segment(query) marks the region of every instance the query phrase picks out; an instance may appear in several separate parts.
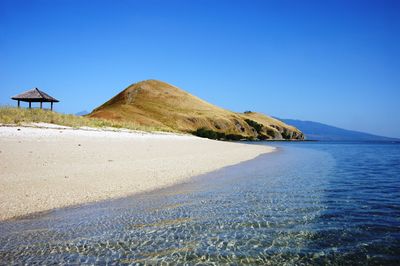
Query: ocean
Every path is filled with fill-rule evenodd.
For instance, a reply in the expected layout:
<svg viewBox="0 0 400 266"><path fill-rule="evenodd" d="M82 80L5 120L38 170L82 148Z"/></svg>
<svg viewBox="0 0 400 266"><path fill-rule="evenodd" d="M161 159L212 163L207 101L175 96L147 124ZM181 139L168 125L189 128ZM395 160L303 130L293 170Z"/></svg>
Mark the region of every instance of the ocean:
<svg viewBox="0 0 400 266"><path fill-rule="evenodd" d="M124 198L62 209L30 216L22 219L0 223L0 264L118 264L153 264L253 265L400 265L400 144L387 142L289 142L269 142L265 144L278 147L278 152L259 156L255 159L194 178L189 182L168 188Z"/></svg>

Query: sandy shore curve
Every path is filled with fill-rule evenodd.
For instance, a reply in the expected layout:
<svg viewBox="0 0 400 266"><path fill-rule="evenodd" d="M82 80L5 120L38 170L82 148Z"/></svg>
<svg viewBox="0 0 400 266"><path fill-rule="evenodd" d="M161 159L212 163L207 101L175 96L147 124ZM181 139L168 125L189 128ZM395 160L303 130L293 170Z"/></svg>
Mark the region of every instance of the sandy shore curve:
<svg viewBox="0 0 400 266"><path fill-rule="evenodd" d="M126 130L116 132L109 130L81 129L44 125L36 125L32 127L0 126L0 221L36 212L73 205L125 196L160 188L183 182L192 177L255 158L261 154L271 152L276 148L266 146L208 140L188 135L137 132Z"/></svg>

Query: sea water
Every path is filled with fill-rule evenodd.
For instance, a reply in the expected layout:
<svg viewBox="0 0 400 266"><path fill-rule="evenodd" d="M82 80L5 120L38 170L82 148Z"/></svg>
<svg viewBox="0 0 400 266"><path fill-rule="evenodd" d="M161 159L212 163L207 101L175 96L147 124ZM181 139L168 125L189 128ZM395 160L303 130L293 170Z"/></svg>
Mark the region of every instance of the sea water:
<svg viewBox="0 0 400 266"><path fill-rule="evenodd" d="M395 143L307 143L267 143L278 147L278 151L258 158L205 175L194 178L191 182L152 192L125 198L58 210L0 223L0 265L16 264L133 264L184 264L219 265L223 264L276 265L400 265L400 145Z"/></svg>

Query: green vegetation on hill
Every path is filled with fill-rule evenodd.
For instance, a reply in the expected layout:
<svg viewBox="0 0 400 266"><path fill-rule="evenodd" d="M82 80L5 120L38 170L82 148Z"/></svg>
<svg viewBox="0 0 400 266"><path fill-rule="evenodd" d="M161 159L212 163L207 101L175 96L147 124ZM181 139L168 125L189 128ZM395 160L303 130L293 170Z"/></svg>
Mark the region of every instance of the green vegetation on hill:
<svg viewBox="0 0 400 266"><path fill-rule="evenodd" d="M222 132L215 131L205 128L201 128L194 131L191 133L193 134L200 137L218 140L231 140L235 141L242 140L255 140L255 138L249 137L245 137L241 135L235 134L226 134Z"/></svg>
<svg viewBox="0 0 400 266"><path fill-rule="evenodd" d="M257 133L261 133L262 131L263 125L258 123L257 122L246 118L245 120L247 124L255 129Z"/></svg>

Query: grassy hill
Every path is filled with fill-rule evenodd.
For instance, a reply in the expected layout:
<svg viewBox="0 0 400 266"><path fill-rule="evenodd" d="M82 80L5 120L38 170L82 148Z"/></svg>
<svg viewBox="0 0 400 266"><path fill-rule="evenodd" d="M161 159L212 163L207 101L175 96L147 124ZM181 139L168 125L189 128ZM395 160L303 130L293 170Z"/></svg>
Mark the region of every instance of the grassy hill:
<svg viewBox="0 0 400 266"><path fill-rule="evenodd" d="M236 113L220 108L167 83L155 80L146 80L130 86L108 101L94 110L88 116L93 118L97 118L134 123L140 125L168 130L190 133L205 137L220 139L303 139L303 134L297 129L278 120L262 114L250 112L244 113Z"/></svg>

